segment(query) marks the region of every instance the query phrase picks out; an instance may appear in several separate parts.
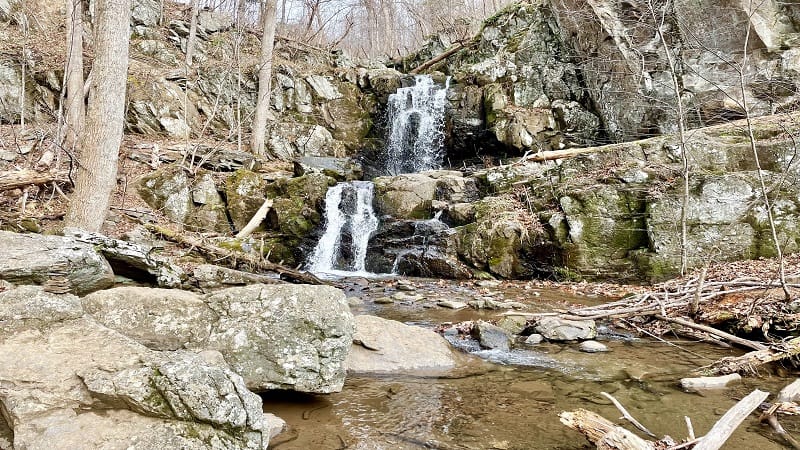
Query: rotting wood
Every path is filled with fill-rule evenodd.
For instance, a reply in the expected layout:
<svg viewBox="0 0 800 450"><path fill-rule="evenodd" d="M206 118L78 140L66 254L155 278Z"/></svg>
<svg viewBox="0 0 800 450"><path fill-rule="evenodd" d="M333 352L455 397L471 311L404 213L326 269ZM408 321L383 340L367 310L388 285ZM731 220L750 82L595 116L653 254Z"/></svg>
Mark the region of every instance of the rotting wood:
<svg viewBox="0 0 800 450"><path fill-rule="evenodd" d="M766 349L753 351L738 357L729 357L723 358L709 366L700 369L701 372L712 375L724 375L734 373L753 373L759 367L769 363L793 357L800 355L800 336L785 342L774 344Z"/></svg>
<svg viewBox="0 0 800 450"><path fill-rule="evenodd" d="M216 259L215 264L225 264L234 269L238 269L240 265L246 265L256 269L278 273L287 281L318 285L325 285L329 284L310 273L298 271L284 266L260 259L245 253L228 250L168 228L152 224L143 225L150 231L161 235L167 239L186 246L205 255Z"/></svg>
<svg viewBox="0 0 800 450"><path fill-rule="evenodd" d="M41 185L53 182L68 182L69 180L67 172L41 172L28 169L14 171L4 171L0 172L0 191L5 191L32 185Z"/></svg>
<svg viewBox="0 0 800 450"><path fill-rule="evenodd" d="M571 412L562 412L559 416L561 422L568 427L585 435L587 439L599 448L623 450L653 450L656 448L653 442L645 440L625 429L616 425L598 414L584 409L579 409Z"/></svg>
<svg viewBox="0 0 800 450"><path fill-rule="evenodd" d="M754 390L725 413L705 436L694 448L696 450L716 450L722 447L731 435L738 427L770 394L759 390Z"/></svg>
<svg viewBox="0 0 800 450"><path fill-rule="evenodd" d="M219 148L214 148L203 145L175 146L166 149L160 149L155 154L152 148L134 148L127 153L127 157L132 160L152 166L156 157L158 162L168 164L185 159L192 164L196 164L206 169L221 172L235 171L242 168L249 169L257 169L261 164L249 153Z"/></svg>

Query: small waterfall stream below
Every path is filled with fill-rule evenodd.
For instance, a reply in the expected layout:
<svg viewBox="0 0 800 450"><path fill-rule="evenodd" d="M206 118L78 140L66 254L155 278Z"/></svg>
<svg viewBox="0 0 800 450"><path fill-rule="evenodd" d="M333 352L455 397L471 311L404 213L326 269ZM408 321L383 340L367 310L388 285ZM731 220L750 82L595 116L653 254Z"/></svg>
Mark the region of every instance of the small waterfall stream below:
<svg viewBox="0 0 800 450"><path fill-rule="evenodd" d="M322 236L309 260L309 270L314 273L339 274L351 275L365 273L365 260L369 238L378 226L378 219L372 207L374 184L362 180L345 183L340 183L328 190L325 202L326 227Z"/></svg>

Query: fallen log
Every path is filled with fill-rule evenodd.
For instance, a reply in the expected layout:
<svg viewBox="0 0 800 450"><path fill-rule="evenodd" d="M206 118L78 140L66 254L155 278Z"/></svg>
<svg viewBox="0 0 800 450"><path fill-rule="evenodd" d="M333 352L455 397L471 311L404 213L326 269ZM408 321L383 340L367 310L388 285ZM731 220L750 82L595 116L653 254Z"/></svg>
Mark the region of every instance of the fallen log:
<svg viewBox="0 0 800 450"><path fill-rule="evenodd" d="M255 231L261 223L266 217L273 205L273 199L266 199L262 205L246 225L235 237L240 239L247 237Z"/></svg>
<svg viewBox="0 0 800 450"><path fill-rule="evenodd" d="M248 254L228 250L171 229L152 224L143 225L150 231L161 235L169 240L191 248L207 256L215 259L215 263L220 264L223 260L227 261L228 266L238 270L242 264L261 270L278 273L284 279L288 281L318 285L329 284L310 273L298 271L284 266L260 259Z"/></svg>
<svg viewBox="0 0 800 450"><path fill-rule="evenodd" d="M260 162L249 153L219 148L215 148L204 145L190 146L173 146L166 149L146 148L134 148L128 152L127 157L132 160L153 166L154 160L158 164L163 163L167 164L185 160L189 163L198 165L206 169L219 172L226 172L235 171L242 168L251 169L256 169L260 167Z"/></svg>
<svg viewBox="0 0 800 450"><path fill-rule="evenodd" d="M699 442L694 448L694 450L717 450L721 448L735 430L770 394L759 390L754 390L723 415L715 424L712 428Z"/></svg>
<svg viewBox="0 0 800 450"><path fill-rule="evenodd" d="M709 366L700 369L701 372L711 375L725 375L735 373L755 373L757 368L766 364L800 355L800 336L785 342L771 345L768 349L753 351L738 357L729 357L723 358Z"/></svg>
<svg viewBox="0 0 800 450"><path fill-rule="evenodd" d="M562 412L559 416L561 422L568 427L585 435L587 439L599 448L622 450L654 450L656 446L653 442L646 440L604 418L598 414L584 409L580 409L570 412Z"/></svg>
<svg viewBox="0 0 800 450"><path fill-rule="evenodd" d="M460 42L444 52L429 60L418 66L409 72L409 74L414 75L419 73L433 66L439 62L445 59L468 46Z"/></svg>
<svg viewBox="0 0 800 450"><path fill-rule="evenodd" d="M710 327L692 322L684 319L667 317L660 315L655 315L658 319L708 333L722 338L734 343L756 350L766 350L768 347L760 343L738 337L723 331Z"/></svg>
<svg viewBox="0 0 800 450"><path fill-rule="evenodd" d="M778 395L774 403L768 407L767 411L761 415L760 422L769 424L774 431L784 439L788 445L797 450L800 450L800 443L790 434L783 428L778 419L777 413L797 408L796 400L800 399L800 379L797 380L783 388Z"/></svg>
<svg viewBox="0 0 800 450"><path fill-rule="evenodd" d="M55 182L69 182L68 172L40 172L28 169L15 171L4 171L0 172L0 191L5 191L32 185L40 185Z"/></svg>

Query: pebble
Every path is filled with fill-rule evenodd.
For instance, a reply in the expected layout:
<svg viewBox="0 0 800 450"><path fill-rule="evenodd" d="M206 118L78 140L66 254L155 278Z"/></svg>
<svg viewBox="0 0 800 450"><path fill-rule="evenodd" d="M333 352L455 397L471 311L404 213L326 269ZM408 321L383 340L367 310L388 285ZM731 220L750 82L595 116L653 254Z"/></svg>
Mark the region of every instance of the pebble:
<svg viewBox="0 0 800 450"><path fill-rule="evenodd" d="M348 296L347 301L350 306L356 306L361 305L365 302L359 297L349 297Z"/></svg>
<svg viewBox="0 0 800 450"><path fill-rule="evenodd" d="M579 350L583 352L592 353L604 352L608 352L609 350L607 346L599 342L591 340L583 341L579 346Z"/></svg>
<svg viewBox="0 0 800 450"><path fill-rule="evenodd" d="M376 304L390 304L394 303L394 300L392 298L388 297L380 297L374 300L375 305Z"/></svg>
<svg viewBox="0 0 800 450"><path fill-rule="evenodd" d="M13 161L18 157L17 153L3 150L4 151L0 151L0 160L9 161L9 162Z"/></svg>
<svg viewBox="0 0 800 450"><path fill-rule="evenodd" d="M530 345L536 345L541 343L544 339L542 335L540 334L532 334L526 338L525 343L525 344Z"/></svg>

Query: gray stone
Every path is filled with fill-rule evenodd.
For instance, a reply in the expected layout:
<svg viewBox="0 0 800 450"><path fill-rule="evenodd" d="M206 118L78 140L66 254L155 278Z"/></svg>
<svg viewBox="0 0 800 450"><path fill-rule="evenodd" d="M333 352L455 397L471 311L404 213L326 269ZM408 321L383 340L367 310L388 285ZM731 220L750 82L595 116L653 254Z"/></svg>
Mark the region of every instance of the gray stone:
<svg viewBox="0 0 800 450"><path fill-rule="evenodd" d="M0 231L0 269L0 278L16 284L57 284L73 293L80 295L108 287L114 282L114 274L109 264L92 246L68 237L22 234Z"/></svg>
<svg viewBox="0 0 800 450"><path fill-rule="evenodd" d="M609 350L607 346L599 342L592 340L588 340L581 343L578 347L580 351L588 353L593 353L608 352Z"/></svg>
<svg viewBox="0 0 800 450"><path fill-rule="evenodd" d="M152 0L132 0L131 7L131 20L134 25L143 25L149 27L157 25L161 15L158 1Z"/></svg>
<svg viewBox="0 0 800 450"><path fill-rule="evenodd" d="M13 437L13 448L46 449L144 448L227 449L266 449L273 425L280 424L261 413L261 399L246 389L242 380L225 366L210 365L192 353L155 352L99 324L83 314L75 296L32 292L30 288L19 288L0 294L0 317L14 317L23 298L33 299L23 321L18 320L14 329L0 327L3 332L12 331L0 340L0 377L3 381L3 394L0 398L0 408L4 412L0 432L0 440ZM3 424L11 431L3 433Z"/></svg>
<svg viewBox="0 0 800 450"><path fill-rule="evenodd" d="M406 372L424 370L442 370L455 368L458 357L444 338L432 331L394 321L366 315L360 315L355 317L356 329L353 339L353 344L347 359L347 368L349 372L364 373Z"/></svg>
<svg viewBox="0 0 800 450"><path fill-rule="evenodd" d="M312 75L305 78L308 83L312 88L317 96L325 100L335 100L343 97L342 95L330 81L328 78L318 75Z"/></svg>
<svg viewBox="0 0 800 450"><path fill-rule="evenodd" d="M407 174L394 177L379 177L374 179L375 187L375 202L379 213L401 219L425 219L431 217L431 205L435 198L437 182L436 180L424 174Z"/></svg>
<svg viewBox="0 0 800 450"><path fill-rule="evenodd" d="M165 167L143 177L136 182L137 192L150 207L161 212L173 221L185 224L192 209L192 200L190 182L188 177L183 168L176 164Z"/></svg>
<svg viewBox="0 0 800 450"><path fill-rule="evenodd" d="M363 175L362 167L355 161L349 158L316 157L315 156L297 158L294 162L294 174L297 176L302 176L309 173L320 173L340 181L345 181L360 180Z"/></svg>
<svg viewBox="0 0 800 450"><path fill-rule="evenodd" d="M204 300L219 317L204 348L221 351L235 372L242 375L250 389L260 391L271 389L288 389L304 392L324 393L337 392L343 387L345 372L344 361L352 341L353 319L344 294L340 290L326 286L286 285L254 285L230 288L207 296Z"/></svg>
<svg viewBox="0 0 800 450"><path fill-rule="evenodd" d="M561 341L587 340L595 338L597 334L594 320L567 320L554 317L543 317L538 320L535 325L536 332L542 335L548 340Z"/></svg>
<svg viewBox="0 0 800 450"><path fill-rule="evenodd" d="M123 287L96 292L83 298L82 302L84 310L100 323L107 327L115 330L154 350L177 350L188 346L199 346L209 338L213 324L217 321L217 314L196 294L184 291L135 287Z"/></svg>
<svg viewBox="0 0 800 450"><path fill-rule="evenodd" d="M203 10L198 13L198 25L204 29L208 33L214 33L228 30L233 27L234 21L231 15L223 12Z"/></svg>
<svg viewBox="0 0 800 450"><path fill-rule="evenodd" d="M496 326L483 321L477 321L473 327L472 332L478 339L481 347L489 349L495 349L503 351L510 351L511 339L507 331L502 328Z"/></svg>
<svg viewBox="0 0 800 450"><path fill-rule="evenodd" d="M497 321L497 326L503 329L512 335L520 334L527 326L527 317L523 315L506 315L501 318Z"/></svg>
<svg viewBox="0 0 800 450"><path fill-rule="evenodd" d="M525 344L530 345L535 345L539 344L543 342L544 338L541 334L535 333L528 336L525 340Z"/></svg>
<svg viewBox="0 0 800 450"><path fill-rule="evenodd" d="M81 307L81 303L77 296L69 294L55 294L43 291L40 286L21 286L0 292L0 337L4 337L21 330L32 329L40 329L51 324L80 318L84 313Z"/></svg>
<svg viewBox="0 0 800 450"><path fill-rule="evenodd" d="M6 161L8 162L12 162L17 159L18 155L16 152L9 151L5 150L0 150L0 160Z"/></svg>
<svg viewBox="0 0 800 450"><path fill-rule="evenodd" d="M468 304L463 302L450 300L444 300L437 302L437 305L445 308L454 309L463 309L468 307Z"/></svg>

